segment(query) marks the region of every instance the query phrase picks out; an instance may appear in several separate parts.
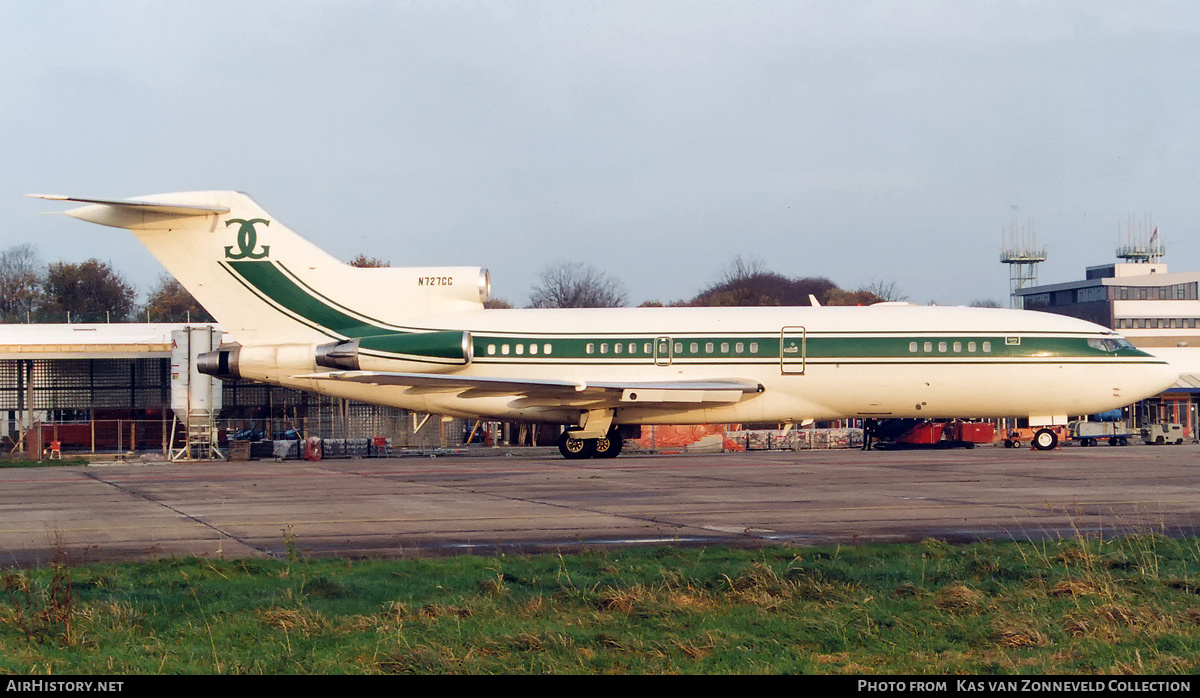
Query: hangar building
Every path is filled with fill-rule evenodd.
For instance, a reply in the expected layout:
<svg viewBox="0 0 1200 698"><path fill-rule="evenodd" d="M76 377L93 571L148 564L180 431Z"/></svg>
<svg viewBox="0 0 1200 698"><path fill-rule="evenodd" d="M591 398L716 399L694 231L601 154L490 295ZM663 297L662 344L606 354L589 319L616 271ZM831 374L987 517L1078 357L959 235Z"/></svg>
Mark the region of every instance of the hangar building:
<svg viewBox="0 0 1200 698"><path fill-rule="evenodd" d="M185 324L121 324L0 324L0 434L8 451L44 452L51 442L59 442L62 451L94 453L116 452L167 453L185 437L186 428L172 412L174 385L172 363L173 334L194 326ZM460 445L472 427L461 420L437 419L394 408L378 406L247 381L228 381L220 384L221 415L216 424L222 443L231 437L252 440L316 435L324 439L383 439L398 448L436 448ZM219 328L209 325L204 328L219 333Z"/></svg>

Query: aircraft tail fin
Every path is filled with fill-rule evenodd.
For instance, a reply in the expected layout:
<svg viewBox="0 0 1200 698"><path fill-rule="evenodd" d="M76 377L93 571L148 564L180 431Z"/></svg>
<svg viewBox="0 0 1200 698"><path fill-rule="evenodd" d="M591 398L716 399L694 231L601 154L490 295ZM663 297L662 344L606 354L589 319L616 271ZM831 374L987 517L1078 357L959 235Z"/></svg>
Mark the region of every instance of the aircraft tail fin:
<svg viewBox="0 0 1200 698"><path fill-rule="evenodd" d="M236 340L244 344L279 344L293 342L317 342L403 331L414 318L429 314L481 309L489 288L485 270L474 267L402 268L358 268L341 262L274 219L247 195L229 190L155 195L126 200L115 200L49 195L32 195L43 199L86 204L65 213L88 222L129 229Z"/></svg>

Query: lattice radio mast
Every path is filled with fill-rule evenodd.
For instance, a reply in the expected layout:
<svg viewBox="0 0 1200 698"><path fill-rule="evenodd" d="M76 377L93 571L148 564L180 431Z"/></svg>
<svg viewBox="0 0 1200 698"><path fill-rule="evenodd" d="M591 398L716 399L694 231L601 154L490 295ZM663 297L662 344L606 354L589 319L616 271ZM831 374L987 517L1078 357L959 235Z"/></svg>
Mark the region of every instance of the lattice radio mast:
<svg viewBox="0 0 1200 698"><path fill-rule="evenodd" d="M1010 307L1020 309L1024 307L1023 298L1017 294L1019 290L1037 285L1037 264L1045 261L1047 256L1045 247L1038 248L1036 235L1031 222L1028 228L1020 227L1015 221L1002 235L1002 247L1000 262L1010 265Z"/></svg>

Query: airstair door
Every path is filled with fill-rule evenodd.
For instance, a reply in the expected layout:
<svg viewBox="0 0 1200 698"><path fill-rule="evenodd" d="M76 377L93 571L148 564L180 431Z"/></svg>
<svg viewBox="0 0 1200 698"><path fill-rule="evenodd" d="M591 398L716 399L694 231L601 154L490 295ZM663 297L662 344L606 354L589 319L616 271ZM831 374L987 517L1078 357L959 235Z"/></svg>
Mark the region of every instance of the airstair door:
<svg viewBox="0 0 1200 698"><path fill-rule="evenodd" d="M801 326L786 326L781 329L780 349L781 372L784 374L803 375L805 371L806 341L805 328Z"/></svg>
<svg viewBox="0 0 1200 698"><path fill-rule="evenodd" d="M672 341L670 337L657 337L654 343L654 356L655 364L661 366L669 366L672 362Z"/></svg>

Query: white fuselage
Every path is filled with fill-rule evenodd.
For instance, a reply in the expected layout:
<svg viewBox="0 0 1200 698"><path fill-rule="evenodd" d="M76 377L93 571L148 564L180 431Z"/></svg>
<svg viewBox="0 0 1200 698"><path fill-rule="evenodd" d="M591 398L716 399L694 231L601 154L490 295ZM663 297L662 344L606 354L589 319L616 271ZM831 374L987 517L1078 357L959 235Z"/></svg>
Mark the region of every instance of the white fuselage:
<svg viewBox="0 0 1200 698"><path fill-rule="evenodd" d="M1063 316L1010 310L885 305L869 307L576 309L570 310L489 310L420 318L413 330L469 330L474 350L467 365L449 367L394 361L391 370L421 370L469 376L634 382L734 378L756 379L764 389L729 405L625 405L616 409L615 424L668 424L818 420L855 417L1042 417L1090 414L1119 407L1165 389L1178 377L1161 361L1136 350L1099 351L1086 344L1116 336L1105 328ZM312 370L311 357L299 350L292 362L241 368L245 376L349 398L440 414L570 423L589 402L548 406L518 395L462 396L464 391L337 383L293 378ZM380 357L370 368L387 371L390 360ZM793 342L799 352L786 352Z"/></svg>

